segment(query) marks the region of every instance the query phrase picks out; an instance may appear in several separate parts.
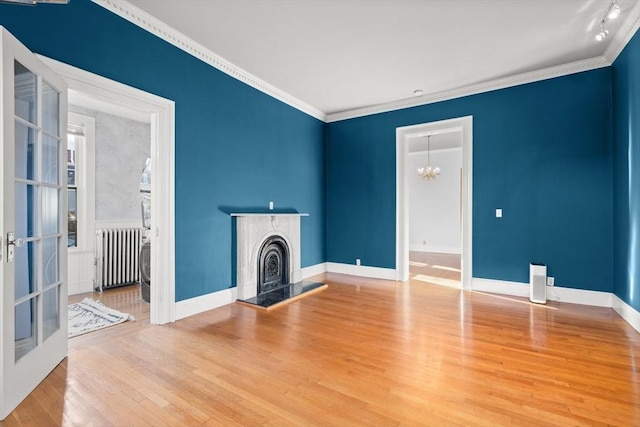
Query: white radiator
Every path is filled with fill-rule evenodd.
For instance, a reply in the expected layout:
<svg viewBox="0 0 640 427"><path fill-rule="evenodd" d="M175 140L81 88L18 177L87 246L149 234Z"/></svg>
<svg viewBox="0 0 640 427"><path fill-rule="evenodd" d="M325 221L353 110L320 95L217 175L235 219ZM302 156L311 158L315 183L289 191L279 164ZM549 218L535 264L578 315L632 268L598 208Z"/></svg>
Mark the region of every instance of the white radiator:
<svg viewBox="0 0 640 427"><path fill-rule="evenodd" d="M139 281L139 256L141 245L141 228L120 228L118 229L101 229L96 231L96 255L95 262L96 268L95 285L95 289L102 291L102 289L133 284Z"/></svg>

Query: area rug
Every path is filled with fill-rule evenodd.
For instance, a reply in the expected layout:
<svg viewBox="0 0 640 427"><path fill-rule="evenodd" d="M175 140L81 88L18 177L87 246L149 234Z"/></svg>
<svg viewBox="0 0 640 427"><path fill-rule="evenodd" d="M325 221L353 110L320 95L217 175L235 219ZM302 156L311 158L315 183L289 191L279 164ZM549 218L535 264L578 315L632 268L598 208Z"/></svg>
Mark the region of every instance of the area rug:
<svg viewBox="0 0 640 427"><path fill-rule="evenodd" d="M68 306L68 336L69 338L84 334L122 323L128 320L135 320L134 316L116 310L108 307L101 303L90 298L86 298L82 301Z"/></svg>

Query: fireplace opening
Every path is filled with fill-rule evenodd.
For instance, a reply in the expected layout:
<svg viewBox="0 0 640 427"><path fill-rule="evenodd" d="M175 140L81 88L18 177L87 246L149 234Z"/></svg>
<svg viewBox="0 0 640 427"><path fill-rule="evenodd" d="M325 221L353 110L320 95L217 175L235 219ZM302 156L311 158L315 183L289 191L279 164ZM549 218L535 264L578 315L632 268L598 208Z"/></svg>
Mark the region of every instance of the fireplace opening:
<svg viewBox="0 0 640 427"><path fill-rule="evenodd" d="M288 244L281 236L270 236L263 244L258 252L258 270L257 293L259 295L290 283L289 272L290 256Z"/></svg>

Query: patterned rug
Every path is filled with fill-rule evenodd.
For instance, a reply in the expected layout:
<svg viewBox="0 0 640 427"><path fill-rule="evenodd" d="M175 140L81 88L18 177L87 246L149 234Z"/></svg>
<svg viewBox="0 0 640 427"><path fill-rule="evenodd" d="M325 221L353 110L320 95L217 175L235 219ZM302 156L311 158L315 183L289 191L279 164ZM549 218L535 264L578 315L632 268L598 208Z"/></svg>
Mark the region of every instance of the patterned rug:
<svg viewBox="0 0 640 427"><path fill-rule="evenodd" d="M69 338L91 332L122 323L128 320L135 320L134 316L129 314L120 312L90 298L86 298L82 301L68 306L68 336Z"/></svg>

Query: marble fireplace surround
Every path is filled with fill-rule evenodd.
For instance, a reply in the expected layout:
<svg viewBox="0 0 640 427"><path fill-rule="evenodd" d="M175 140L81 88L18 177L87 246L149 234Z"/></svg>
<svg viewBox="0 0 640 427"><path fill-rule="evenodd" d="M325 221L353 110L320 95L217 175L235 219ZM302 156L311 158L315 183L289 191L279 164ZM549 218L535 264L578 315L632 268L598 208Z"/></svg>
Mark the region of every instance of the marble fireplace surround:
<svg viewBox="0 0 640 427"><path fill-rule="evenodd" d="M258 269L258 252L265 241L272 236L281 236L288 245L290 257L289 264L289 278L292 283L302 281L300 238L300 217L309 215L304 213L231 213L231 217L236 217L236 223L237 273L236 282L238 293L238 299L243 300L255 297L257 293Z"/></svg>

